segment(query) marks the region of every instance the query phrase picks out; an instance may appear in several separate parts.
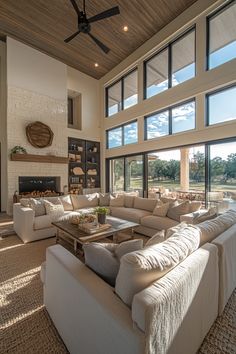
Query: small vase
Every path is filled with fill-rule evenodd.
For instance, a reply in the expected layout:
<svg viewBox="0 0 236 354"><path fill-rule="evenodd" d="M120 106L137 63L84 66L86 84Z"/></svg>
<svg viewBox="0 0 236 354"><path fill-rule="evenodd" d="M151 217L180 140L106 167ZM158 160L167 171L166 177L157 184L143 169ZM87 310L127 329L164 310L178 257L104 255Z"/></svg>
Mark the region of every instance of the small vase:
<svg viewBox="0 0 236 354"><path fill-rule="evenodd" d="M98 213L97 216L99 225L100 224L105 224L106 222L106 214L104 214Z"/></svg>

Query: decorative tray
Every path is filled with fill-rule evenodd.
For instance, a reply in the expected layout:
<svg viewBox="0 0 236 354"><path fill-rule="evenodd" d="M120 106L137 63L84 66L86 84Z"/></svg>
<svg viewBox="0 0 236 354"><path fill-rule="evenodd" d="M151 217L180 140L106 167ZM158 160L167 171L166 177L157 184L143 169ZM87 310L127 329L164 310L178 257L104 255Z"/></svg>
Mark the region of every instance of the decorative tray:
<svg viewBox="0 0 236 354"><path fill-rule="evenodd" d="M110 228L112 226L109 224L100 224L90 223L86 223L84 224L79 224L78 227L81 231L83 231L88 234L92 234L104 231Z"/></svg>

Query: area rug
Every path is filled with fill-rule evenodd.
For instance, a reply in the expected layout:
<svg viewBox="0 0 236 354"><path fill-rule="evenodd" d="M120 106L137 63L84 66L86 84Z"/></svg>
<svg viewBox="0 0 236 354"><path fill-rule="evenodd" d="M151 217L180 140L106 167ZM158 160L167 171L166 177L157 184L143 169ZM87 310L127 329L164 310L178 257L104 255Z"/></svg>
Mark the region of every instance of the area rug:
<svg viewBox="0 0 236 354"><path fill-rule="evenodd" d="M0 304L1 308L0 315L0 354L46 354L50 353L63 354L68 352L52 322L43 304L43 288L39 277L40 265L45 259L45 254L46 248L55 243L55 238L40 241L28 244L24 244L15 236L10 236L0 241ZM235 291L226 307L223 315L217 319L204 341L202 346L199 351L199 354L236 354L236 291Z"/></svg>

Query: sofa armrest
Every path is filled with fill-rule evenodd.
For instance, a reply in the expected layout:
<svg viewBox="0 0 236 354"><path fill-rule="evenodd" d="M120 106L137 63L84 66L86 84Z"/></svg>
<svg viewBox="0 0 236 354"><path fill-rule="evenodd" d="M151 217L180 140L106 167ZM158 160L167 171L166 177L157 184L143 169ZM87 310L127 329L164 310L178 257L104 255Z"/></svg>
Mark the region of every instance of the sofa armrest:
<svg viewBox="0 0 236 354"><path fill-rule="evenodd" d="M185 214L180 216L180 222L185 222L189 224L193 224L194 219L196 216L196 212L192 212L192 213ZM207 211L207 209L202 209L197 211L197 215L199 216L206 213Z"/></svg>
<svg viewBox="0 0 236 354"><path fill-rule="evenodd" d="M25 243L29 241L27 240L32 238L33 228L34 223L35 213L32 209L28 207L24 207L19 203L15 203L13 206L13 213L14 229L17 234L22 240Z"/></svg>
<svg viewBox="0 0 236 354"><path fill-rule="evenodd" d="M73 255L60 245L48 247L46 257L46 277L44 289L44 301L47 309L57 329L71 354L78 353L78 347L83 354L95 353L102 354L110 353L117 354L140 354L144 352L144 333L136 328L134 330L130 309L115 294L113 288L107 284Z"/></svg>

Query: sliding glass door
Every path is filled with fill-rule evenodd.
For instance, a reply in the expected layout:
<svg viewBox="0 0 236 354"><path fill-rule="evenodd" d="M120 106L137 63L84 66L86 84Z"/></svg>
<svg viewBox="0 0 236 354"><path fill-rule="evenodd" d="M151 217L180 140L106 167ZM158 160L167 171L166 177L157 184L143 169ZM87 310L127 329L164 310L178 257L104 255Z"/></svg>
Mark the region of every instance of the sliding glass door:
<svg viewBox="0 0 236 354"><path fill-rule="evenodd" d="M236 142L209 144L208 147L209 169L209 184L207 196L208 203L209 205L217 208L218 212L221 212L227 209L231 208L236 209Z"/></svg>
<svg viewBox="0 0 236 354"><path fill-rule="evenodd" d="M143 165L143 155L137 155L135 156L126 157L125 160L125 190L128 192L134 191L138 191L140 196L143 196L143 184L144 180Z"/></svg>
<svg viewBox="0 0 236 354"><path fill-rule="evenodd" d="M114 159L110 160L109 170L110 170L109 176L109 180L110 188L112 192L124 191L124 158L116 158L118 159Z"/></svg>

